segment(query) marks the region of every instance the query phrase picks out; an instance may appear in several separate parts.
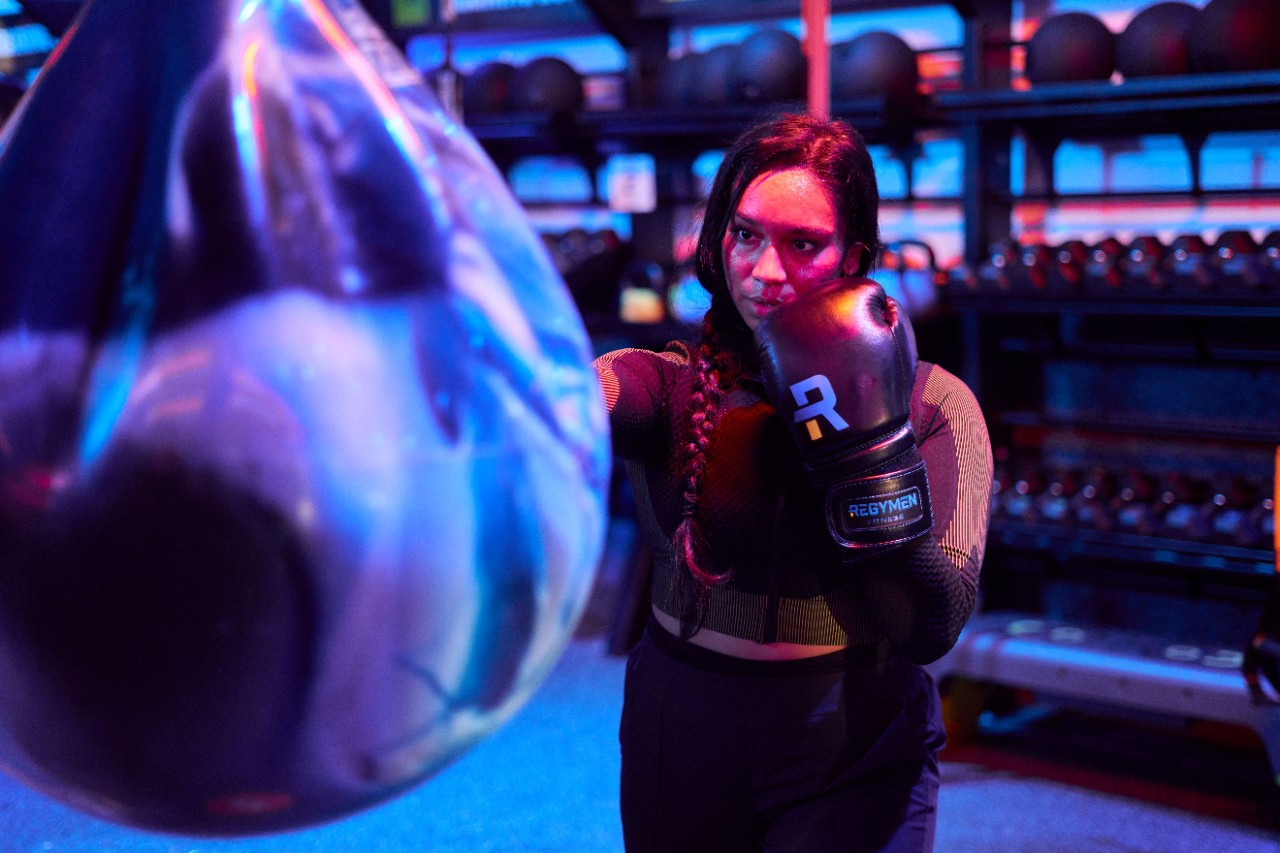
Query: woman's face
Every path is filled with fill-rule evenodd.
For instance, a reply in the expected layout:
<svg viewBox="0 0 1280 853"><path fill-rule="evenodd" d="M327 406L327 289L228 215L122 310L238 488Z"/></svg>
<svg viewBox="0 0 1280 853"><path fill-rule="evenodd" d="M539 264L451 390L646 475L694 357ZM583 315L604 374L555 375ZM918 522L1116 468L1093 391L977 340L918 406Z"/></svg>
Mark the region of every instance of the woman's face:
<svg viewBox="0 0 1280 853"><path fill-rule="evenodd" d="M807 167L794 167L762 173L748 185L730 222L723 240L724 263L730 295L748 327L754 330L759 321L776 307L818 283L851 274L858 268L859 256L848 258L835 207L826 188Z"/></svg>

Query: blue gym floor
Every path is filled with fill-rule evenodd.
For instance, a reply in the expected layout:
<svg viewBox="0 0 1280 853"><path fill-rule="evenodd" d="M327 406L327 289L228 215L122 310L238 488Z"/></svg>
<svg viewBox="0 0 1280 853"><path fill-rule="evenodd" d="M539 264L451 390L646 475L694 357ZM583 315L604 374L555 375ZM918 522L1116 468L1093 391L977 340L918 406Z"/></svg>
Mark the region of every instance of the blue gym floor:
<svg viewBox="0 0 1280 853"><path fill-rule="evenodd" d="M178 838L123 828L75 813L0 776L0 851L83 853L122 851L141 853L303 853L307 851L437 851L441 853L621 851L620 832L616 808L618 756L615 736L622 689L623 659L608 655L600 636L578 636L540 691L507 726L427 783L407 795L340 822L303 831L234 841ZM1275 853L1280 847L1280 826L1199 814L1191 801L1170 797L1168 804L1102 791L1074 784L1006 768L977 755L972 761L944 761L937 852L943 853Z"/></svg>

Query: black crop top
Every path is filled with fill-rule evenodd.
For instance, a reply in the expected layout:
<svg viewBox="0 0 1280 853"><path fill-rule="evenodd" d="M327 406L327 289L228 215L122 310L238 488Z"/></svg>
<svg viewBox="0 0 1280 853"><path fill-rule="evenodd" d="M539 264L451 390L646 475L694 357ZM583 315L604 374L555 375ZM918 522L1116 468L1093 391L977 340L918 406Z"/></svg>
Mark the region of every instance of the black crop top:
<svg viewBox="0 0 1280 853"><path fill-rule="evenodd" d="M910 417L928 473L934 517L933 533L918 544L853 568L841 562L840 553L826 529L819 495L808 485L796 450L758 381L742 380L727 392L708 454L703 484L696 511L716 572L730 571L728 582L712 588L699 626L762 643L853 644L890 639L923 663L949 650L973 607L986 538L992 469L991 448L982 412L967 385L939 366L921 362L913 388ZM688 579L677 572L670 540L682 510L681 448L686 442L692 358L686 345L676 342L660 353L638 349L617 350L598 357L596 367L610 416L614 452L626 461L636 496L640 523L655 551L652 604L675 617L689 620Z"/></svg>

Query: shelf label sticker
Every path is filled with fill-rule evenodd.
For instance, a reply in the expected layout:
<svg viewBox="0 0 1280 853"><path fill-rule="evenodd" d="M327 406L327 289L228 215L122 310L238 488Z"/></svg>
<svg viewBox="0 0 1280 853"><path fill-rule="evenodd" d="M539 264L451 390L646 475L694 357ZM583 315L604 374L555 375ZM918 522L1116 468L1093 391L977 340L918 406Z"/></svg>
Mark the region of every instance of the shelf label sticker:
<svg viewBox="0 0 1280 853"><path fill-rule="evenodd" d="M654 157L648 154L630 153L613 155L607 163L607 194L610 209L618 212L631 213L646 213L654 211L657 206L657 199Z"/></svg>
<svg viewBox="0 0 1280 853"><path fill-rule="evenodd" d="M430 6L428 0L392 0L391 7L391 22L394 27L401 28L409 28L425 26L431 23Z"/></svg>

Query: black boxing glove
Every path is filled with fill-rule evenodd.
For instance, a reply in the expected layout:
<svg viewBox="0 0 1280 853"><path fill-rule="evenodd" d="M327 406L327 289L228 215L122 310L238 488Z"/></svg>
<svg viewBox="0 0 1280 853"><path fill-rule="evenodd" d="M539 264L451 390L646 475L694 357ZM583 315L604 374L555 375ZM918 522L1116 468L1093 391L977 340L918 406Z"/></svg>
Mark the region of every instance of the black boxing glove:
<svg viewBox="0 0 1280 853"><path fill-rule="evenodd" d="M911 395L918 361L914 336L905 311L876 282L863 278L848 278L822 283L771 311L755 328L765 390L795 439L811 484L823 495L828 529L848 561L859 561L913 541L929 533L933 524L927 476L909 419Z"/></svg>

